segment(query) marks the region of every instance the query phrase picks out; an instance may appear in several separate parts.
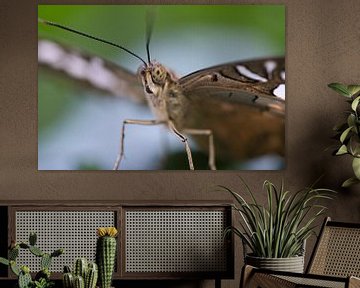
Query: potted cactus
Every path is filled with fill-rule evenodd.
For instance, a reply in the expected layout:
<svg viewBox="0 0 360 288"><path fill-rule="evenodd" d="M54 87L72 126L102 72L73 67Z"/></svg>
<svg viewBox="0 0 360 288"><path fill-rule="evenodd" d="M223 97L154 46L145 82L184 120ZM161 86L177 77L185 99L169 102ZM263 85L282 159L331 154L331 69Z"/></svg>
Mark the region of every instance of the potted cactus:
<svg viewBox="0 0 360 288"><path fill-rule="evenodd" d="M36 233L30 233L29 239L29 243L19 242L20 243L13 242L10 247L8 253L8 259L0 257L0 263L6 265L10 266L11 271L18 277L18 288L48 288L53 286L54 284L50 279L50 266L54 257L57 257L63 254L63 249L57 249L51 253L47 253L43 252L40 248L36 246L37 238ZM35 276L34 281L32 278L30 273L30 269L27 265L19 266L16 262L20 249L27 250L34 255L40 258L40 263L41 269Z"/></svg>
<svg viewBox="0 0 360 288"><path fill-rule="evenodd" d="M97 229L97 236L98 236L96 248L96 263L89 262L84 258L79 258L75 261L73 271L67 266L64 267L63 280L63 288L93 288L97 287L96 284L98 282L100 288L110 288L111 286L112 278L114 270L116 255L116 248L117 244L116 237L118 233L117 229L114 227L101 227Z"/></svg>
<svg viewBox="0 0 360 288"><path fill-rule="evenodd" d="M97 236L98 236L96 248L96 261L98 266L99 272L99 288L111 288L112 277L114 270L116 255L116 248L117 244L116 237L118 233L117 229L114 227L102 227L97 229Z"/></svg>
<svg viewBox="0 0 360 288"><path fill-rule="evenodd" d="M63 280L63 288L95 288L97 283L98 275L98 269L97 264L92 262L88 262L86 258L79 258L75 260L73 272L72 273L70 267L66 266L64 267Z"/></svg>

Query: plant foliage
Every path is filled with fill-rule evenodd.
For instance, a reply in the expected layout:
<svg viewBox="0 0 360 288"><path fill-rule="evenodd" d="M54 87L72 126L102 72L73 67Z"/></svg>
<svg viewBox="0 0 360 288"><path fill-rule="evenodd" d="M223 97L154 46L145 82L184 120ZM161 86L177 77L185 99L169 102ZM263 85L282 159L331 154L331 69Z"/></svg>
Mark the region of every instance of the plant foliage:
<svg viewBox="0 0 360 288"><path fill-rule="evenodd" d="M359 105L360 99L360 85L345 85L338 83L332 83L327 86L346 98L350 105L350 109L347 113L347 117L346 122L342 123L333 128L336 132L336 136L340 141L339 145L333 155L341 156L339 155L351 155L352 159L352 168L354 173L354 177L352 177L343 182L342 186L345 187L360 183L360 131L359 127L360 123L360 109Z"/></svg>
<svg viewBox="0 0 360 288"><path fill-rule="evenodd" d="M235 198L236 204L232 207L240 214L240 227L230 227L225 230L226 234L232 232L241 238L244 244L248 246L252 252L252 256L271 258L284 258L297 256L302 254L303 249L303 245L313 232L316 226L314 223L319 216L324 214L326 207L318 204L318 200L325 199L332 199L331 195L335 192L328 189L323 189L305 188L295 193L291 193L285 190L282 182L280 189L276 188L274 184L267 180L264 182L263 186L267 194L267 207L258 203L253 193L247 184L242 180L245 186L247 194L251 197L251 202L246 201L241 195L224 186L219 186L223 189L229 192Z"/></svg>
<svg viewBox="0 0 360 288"><path fill-rule="evenodd" d="M54 281L53 283L50 279L51 272L49 271L53 256L54 257L58 257L64 253L64 249L58 249L52 252L51 254L45 253L36 245L37 241L37 237L36 233L31 232L29 236L29 243L21 242L12 242L9 248L8 253L8 259L0 256L0 264L10 266L11 271L18 277L18 283L17 287L22 288L49 288L54 286ZM40 258L40 266L41 270L36 273L34 280L32 278L29 267L25 265L20 265L16 261L20 253L20 249L27 250L35 256Z"/></svg>

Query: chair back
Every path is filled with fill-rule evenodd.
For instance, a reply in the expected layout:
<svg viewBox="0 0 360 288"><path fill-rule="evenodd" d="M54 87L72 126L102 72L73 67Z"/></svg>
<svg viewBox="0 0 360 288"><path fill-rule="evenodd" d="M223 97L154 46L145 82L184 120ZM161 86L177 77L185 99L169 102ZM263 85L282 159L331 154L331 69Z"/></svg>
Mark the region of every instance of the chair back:
<svg viewBox="0 0 360 288"><path fill-rule="evenodd" d="M333 222L330 218L326 218L321 230L320 235L316 244L308 266L307 273L322 275L337 276L341 276L345 277L352 276L360 277L360 223L351 223Z"/></svg>

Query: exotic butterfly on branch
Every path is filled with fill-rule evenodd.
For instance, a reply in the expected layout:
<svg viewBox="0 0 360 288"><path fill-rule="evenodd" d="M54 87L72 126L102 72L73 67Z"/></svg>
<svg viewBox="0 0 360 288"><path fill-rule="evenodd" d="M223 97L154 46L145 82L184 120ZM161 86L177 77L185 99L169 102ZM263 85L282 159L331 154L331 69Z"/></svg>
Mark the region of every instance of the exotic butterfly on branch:
<svg viewBox="0 0 360 288"><path fill-rule="evenodd" d="M40 20L42 23L53 26L120 48L140 60L143 64L138 71L138 75L134 75L121 67L97 57L86 57L81 60L82 70L87 72L96 69L96 73L81 73L77 74L65 63L71 61L73 56L67 49L56 43L45 40L39 40L39 63L67 73L113 94L129 93L138 101L146 101L154 114L155 118L151 120L128 119L123 121L120 143L120 148L113 168L118 169L121 165L125 150L124 136L126 125L165 125L184 143L189 169L194 170L197 164L193 163L191 148L188 142L188 136L194 137L201 148L209 154L208 163L210 169L216 170L216 160L219 156L223 159L242 160L271 153L284 155L285 135L284 123L285 109L285 63L284 58L271 58L229 63L204 69L178 79L172 72L162 65L150 59L149 47L150 35L146 44L148 56L147 61L122 46L113 43L46 20Z"/></svg>

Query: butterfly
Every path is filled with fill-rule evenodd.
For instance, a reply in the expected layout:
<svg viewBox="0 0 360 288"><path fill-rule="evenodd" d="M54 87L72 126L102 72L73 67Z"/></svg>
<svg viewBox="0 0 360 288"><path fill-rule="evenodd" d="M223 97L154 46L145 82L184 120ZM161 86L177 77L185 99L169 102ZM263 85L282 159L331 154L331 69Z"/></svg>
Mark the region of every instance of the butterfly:
<svg viewBox="0 0 360 288"><path fill-rule="evenodd" d="M201 70L181 78L177 78L174 73L159 63L152 61L148 52L148 62L122 46L100 39L103 42L124 50L140 60L142 63L137 76L117 65L99 58L87 56L82 59L83 71L89 71L96 68L99 73L72 75L113 94L130 93L139 102L147 101L156 119L150 120L127 119L123 122L120 143L120 150L114 165L114 169L118 169L125 153L125 128L129 125L165 125L182 141L187 155L189 169L193 170L197 167L193 162L191 149L188 140L188 136L195 138L199 146L209 154L208 163L210 169L216 170L216 160L219 156L222 159L241 160L272 153L284 156L285 134L285 63L284 58L270 58L228 63ZM58 44L44 40L39 40L39 63L49 66L64 72L76 74L67 67L63 58L67 55L71 55L67 49ZM98 38L56 23L42 20L42 23L71 31L92 39L99 40ZM45 49L55 51L62 55L62 61L51 59L45 52L41 53Z"/></svg>

